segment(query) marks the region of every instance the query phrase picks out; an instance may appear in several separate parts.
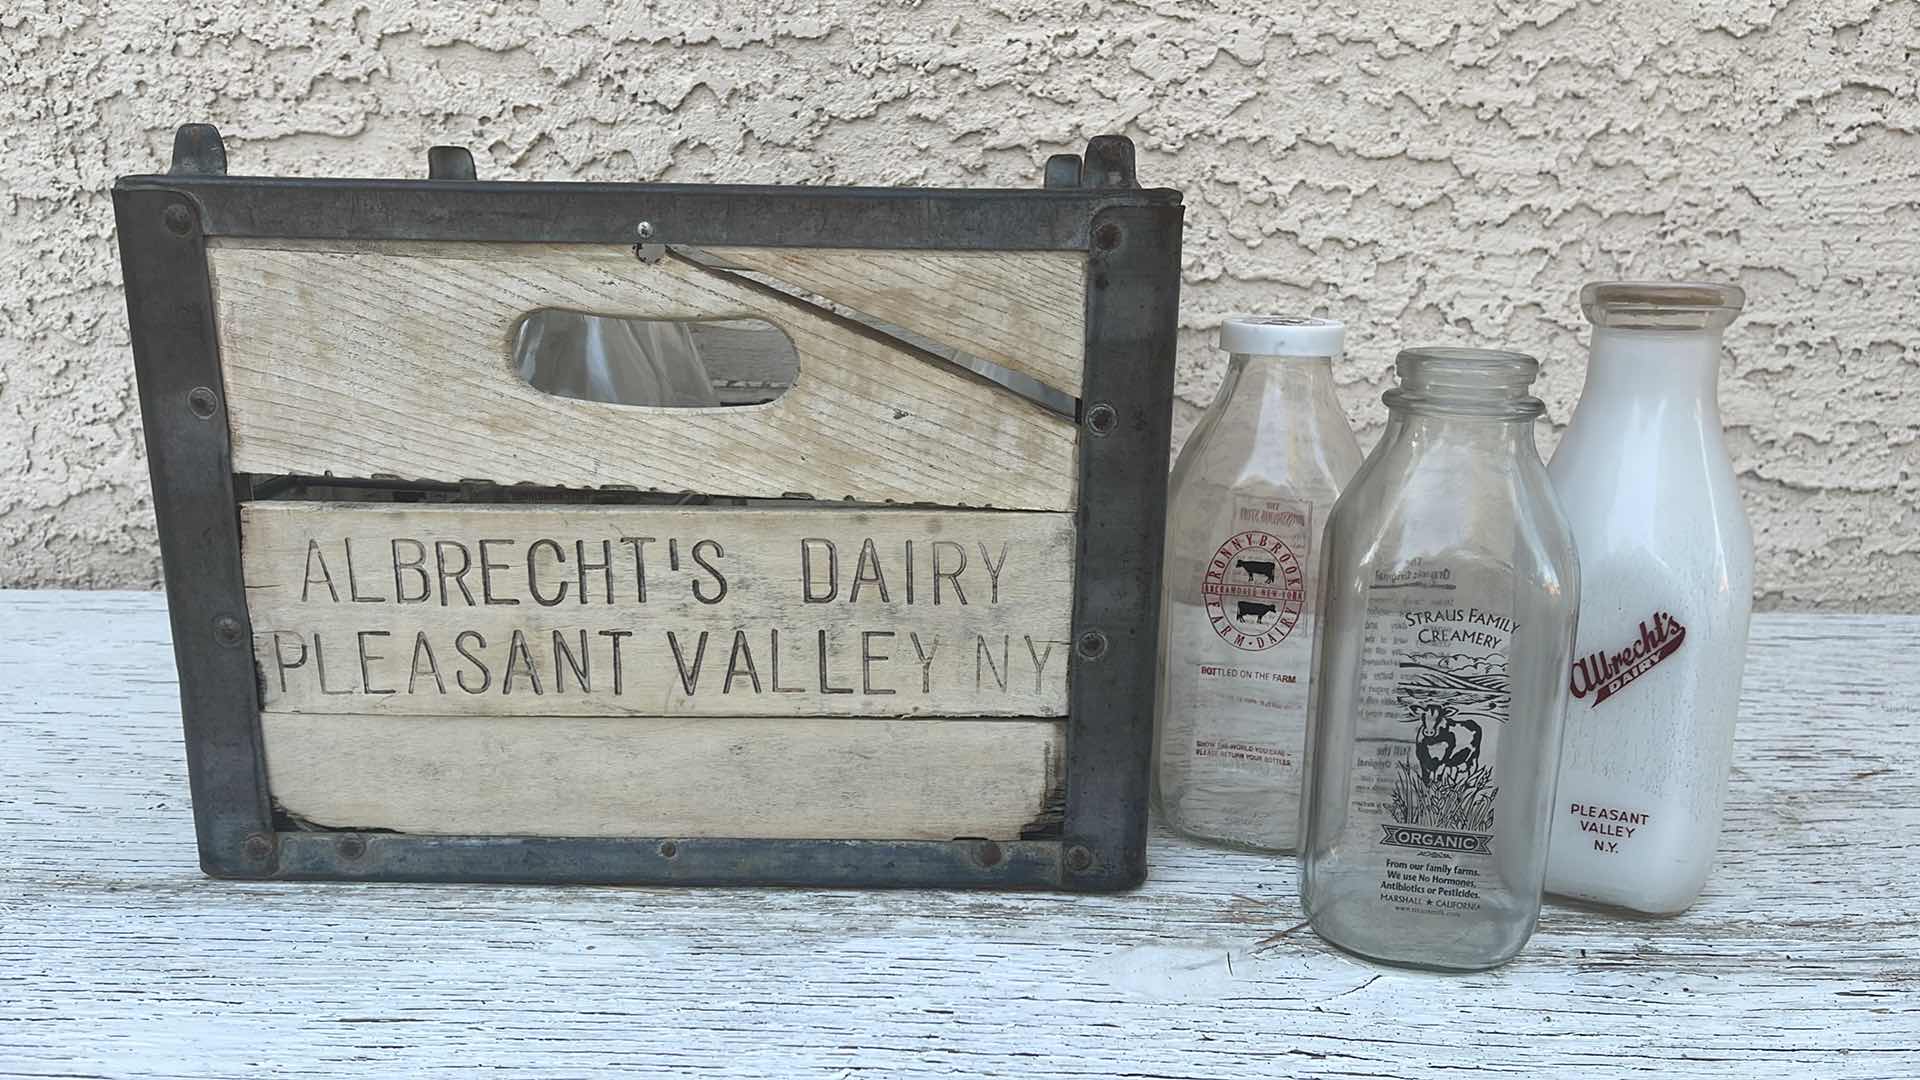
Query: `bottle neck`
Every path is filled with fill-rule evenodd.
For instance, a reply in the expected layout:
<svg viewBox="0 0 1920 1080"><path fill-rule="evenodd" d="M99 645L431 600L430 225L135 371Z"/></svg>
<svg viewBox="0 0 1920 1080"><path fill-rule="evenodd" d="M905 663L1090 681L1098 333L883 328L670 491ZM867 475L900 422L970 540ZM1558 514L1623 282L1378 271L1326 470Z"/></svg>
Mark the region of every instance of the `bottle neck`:
<svg viewBox="0 0 1920 1080"><path fill-rule="evenodd" d="M1388 425L1382 436L1383 447L1390 441L1423 457L1470 456L1480 460L1539 463L1540 458L1535 439L1535 415L1491 417L1423 409L1403 406L1390 407Z"/></svg>
<svg viewBox="0 0 1920 1080"><path fill-rule="evenodd" d="M1713 330L1667 330L1594 327L1582 403L1630 398L1693 399L1710 408L1715 407L1721 350L1721 334Z"/></svg>
<svg viewBox="0 0 1920 1080"><path fill-rule="evenodd" d="M1233 354L1216 402L1227 409L1265 412L1294 410L1305 411L1329 407L1339 409L1333 381L1331 357L1286 357Z"/></svg>

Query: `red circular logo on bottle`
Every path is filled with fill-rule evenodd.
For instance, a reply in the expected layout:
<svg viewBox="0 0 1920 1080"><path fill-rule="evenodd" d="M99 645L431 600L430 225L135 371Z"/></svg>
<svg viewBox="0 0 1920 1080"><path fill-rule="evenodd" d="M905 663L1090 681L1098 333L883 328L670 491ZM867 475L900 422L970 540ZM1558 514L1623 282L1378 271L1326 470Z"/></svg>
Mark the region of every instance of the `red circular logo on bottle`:
<svg viewBox="0 0 1920 1080"><path fill-rule="evenodd" d="M1200 588L1211 625L1224 640L1242 650L1263 651L1282 643L1297 624L1304 609L1304 571L1297 556L1281 539L1265 531L1247 530L1228 538L1209 562Z"/></svg>

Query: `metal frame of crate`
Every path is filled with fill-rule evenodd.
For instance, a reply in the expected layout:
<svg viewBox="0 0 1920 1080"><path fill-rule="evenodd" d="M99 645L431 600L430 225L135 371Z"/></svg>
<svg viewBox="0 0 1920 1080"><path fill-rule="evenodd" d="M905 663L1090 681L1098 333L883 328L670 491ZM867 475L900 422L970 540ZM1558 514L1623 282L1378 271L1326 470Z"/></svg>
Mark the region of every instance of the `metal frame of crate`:
<svg viewBox="0 0 1920 1080"><path fill-rule="evenodd" d="M1131 143L1120 137L1097 137L1082 157L1058 154L1047 163L1044 186L1026 191L663 185L478 181L466 151L435 147L427 180L254 178L225 175L225 148L211 126L182 127L169 174L122 177L113 193L177 665L201 864L211 876L272 879L1048 888L1090 892L1128 888L1143 880L1182 212L1178 191L1136 187ZM210 238L634 244L637 222L650 222L650 245L1074 251L1085 254L1085 345L1081 392L1074 402L1079 472L1063 824L1057 837L1008 841L619 837L437 836L373 831L303 831L276 822L260 732L261 694L242 572L239 502L291 481L234 471L207 249ZM506 498L506 489L476 489L474 499Z"/></svg>

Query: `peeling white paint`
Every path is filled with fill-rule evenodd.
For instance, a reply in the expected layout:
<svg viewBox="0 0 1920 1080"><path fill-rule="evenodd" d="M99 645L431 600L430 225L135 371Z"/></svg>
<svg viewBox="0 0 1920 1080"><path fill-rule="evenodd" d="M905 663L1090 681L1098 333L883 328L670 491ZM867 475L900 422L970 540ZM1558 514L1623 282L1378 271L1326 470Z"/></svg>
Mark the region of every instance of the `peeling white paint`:
<svg viewBox="0 0 1920 1080"><path fill-rule="evenodd" d="M427 0L342 3L11 0L0 14L0 487L0 584L153 585L159 576L107 193L114 175L163 169L174 123L210 119L225 131L235 171L312 175L423 175L426 146L447 141L473 147L486 177L968 185L1036 184L1044 157L1116 130L1139 142L1143 178L1187 191L1181 431L1223 374L1210 333L1233 310L1309 310L1347 320L1353 352L1338 372L1349 407L1371 428L1394 349L1413 342L1503 345L1540 354L1551 417L1564 421L1580 383L1585 328L1572 296L1587 278L1709 276L1744 284L1751 308L1730 333L1723 403L1757 538L1761 606L1920 610L1920 424L1904 393L1920 375L1920 8L1903 0L1632 0L1504 5L1368 0L1334 6L1021 0L735 5L675 0L644 6L572 0L475 5Z"/></svg>

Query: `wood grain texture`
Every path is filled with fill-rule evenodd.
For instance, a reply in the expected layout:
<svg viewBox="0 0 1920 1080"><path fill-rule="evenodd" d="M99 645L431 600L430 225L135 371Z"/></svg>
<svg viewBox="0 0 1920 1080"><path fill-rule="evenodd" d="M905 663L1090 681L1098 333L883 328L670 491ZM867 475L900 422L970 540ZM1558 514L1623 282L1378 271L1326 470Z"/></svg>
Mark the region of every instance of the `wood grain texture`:
<svg viewBox="0 0 1920 1080"><path fill-rule="evenodd" d="M422 505L255 501L242 506L243 558L257 662L267 711L437 715L676 715L1061 716L1067 708L1075 532L1069 514L968 511Z"/></svg>
<svg viewBox="0 0 1920 1080"><path fill-rule="evenodd" d="M209 881L197 869L164 604L158 594L0 593L0 746L0 1076L295 1078L684 1076L763 1077L1390 1078L1453 1077L1904 1080L1920 1074L1920 694L1920 617L1756 616L1720 866L1696 907L1673 920L1630 919L1552 903L1522 956L1496 972L1443 978L1375 967L1327 949L1300 922L1294 861L1216 851L1155 834L1145 888L1119 896L244 883Z"/></svg>
<svg viewBox="0 0 1920 1080"><path fill-rule="evenodd" d="M939 723L865 719L738 718L414 717L269 714L261 721L273 798L289 812L315 825L447 835L742 837L885 839L1019 838L1023 828L1042 817L1049 794L1062 781L1064 721L944 720Z"/></svg>
<svg viewBox="0 0 1920 1080"><path fill-rule="evenodd" d="M208 248L236 469L254 472L533 482L571 486L632 485L645 489L772 497L800 491L817 497L1050 510L1074 507L1076 426L1012 394L888 344L871 333L750 282L670 258L644 265L625 249L594 246L214 241ZM766 319L793 338L802 371L794 387L768 404L714 409L658 409L550 397L523 383L511 368L509 342L520 317L547 306L637 318Z"/></svg>
<svg viewBox="0 0 1920 1080"><path fill-rule="evenodd" d="M750 270L1027 375L1077 397L1081 386L1085 324L1085 254L1068 252L942 252L726 247L701 250L732 266Z"/></svg>

